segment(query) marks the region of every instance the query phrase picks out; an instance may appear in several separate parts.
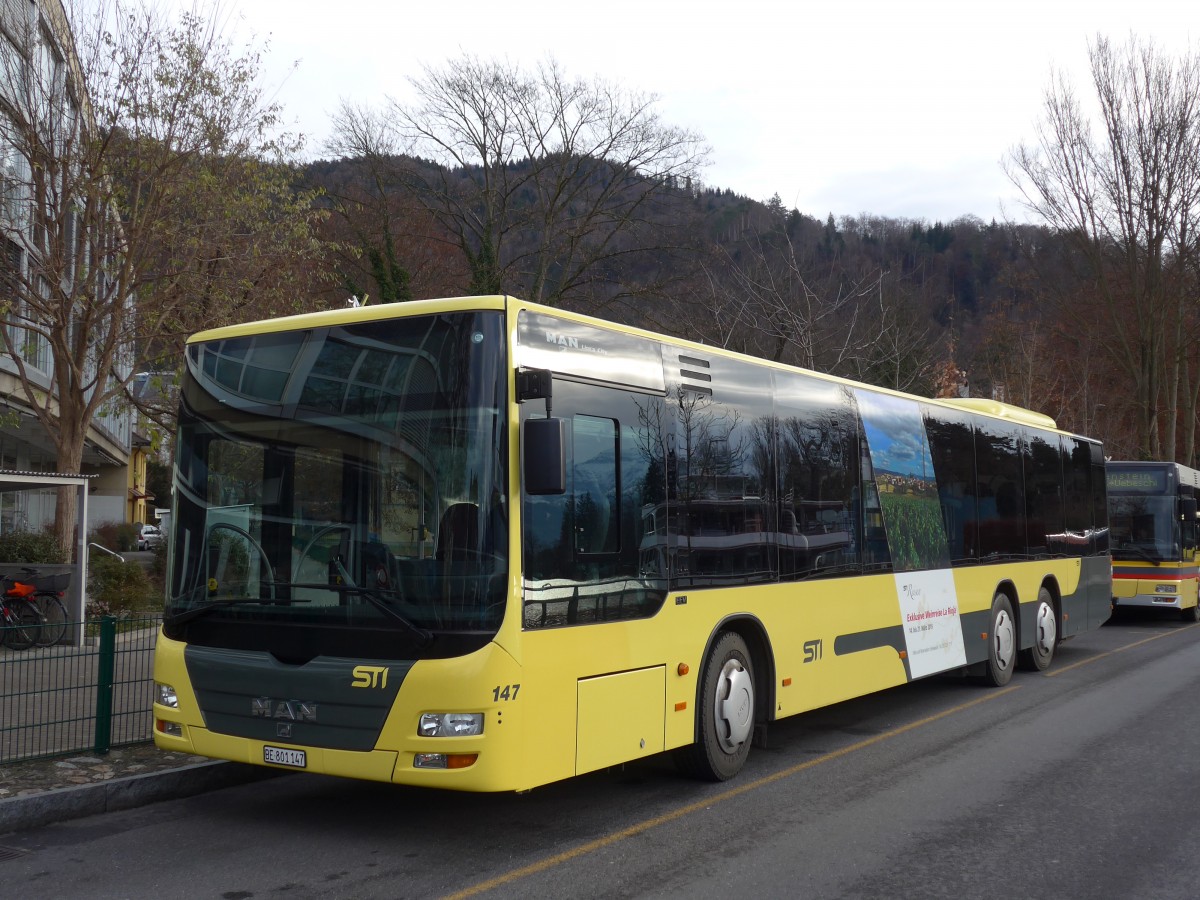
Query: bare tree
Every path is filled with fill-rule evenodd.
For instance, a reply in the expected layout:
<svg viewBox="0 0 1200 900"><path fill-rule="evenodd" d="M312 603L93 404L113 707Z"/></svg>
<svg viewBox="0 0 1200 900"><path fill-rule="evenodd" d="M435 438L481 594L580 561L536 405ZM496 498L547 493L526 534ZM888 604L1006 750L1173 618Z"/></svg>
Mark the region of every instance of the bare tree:
<svg viewBox="0 0 1200 900"><path fill-rule="evenodd" d="M552 58L528 73L514 64L465 56L441 68L425 67L423 77L411 81L417 99L411 105L391 98L382 114L345 104L336 119L331 149L346 155L393 159L395 178L440 224L439 238L451 240L467 261L471 275L469 290L476 293L519 292L527 299L557 305L571 302L593 308L620 297L625 288L619 275L629 259L664 246L662 203L677 197L694 180L708 152L697 134L661 123L654 106L657 98L625 90L603 81L571 80Z"/></svg>
<svg viewBox="0 0 1200 900"><path fill-rule="evenodd" d="M1189 460L1194 452L1194 415L1181 419L1181 407L1194 410L1197 379L1195 355L1190 350L1197 340L1195 263L1196 231L1200 214L1200 58L1193 51L1174 59L1133 37L1120 50L1100 36L1089 48L1092 79L1101 119L1096 127L1084 114L1081 102L1064 76L1058 74L1046 93L1036 145L1015 148L1006 161L1007 174L1023 192L1028 209L1067 237L1083 266L1082 276L1095 285L1095 303L1087 310L1068 308L1067 315L1093 314L1103 318L1104 354L1123 372L1133 397L1140 454L1153 458L1172 458L1182 444ZM1186 431L1183 442L1177 438L1181 423Z"/></svg>
<svg viewBox="0 0 1200 900"><path fill-rule="evenodd" d="M156 9L117 2L97 4L89 13L43 4L44 12L60 14L47 29L32 16L16 25L15 43L4 41L3 78L10 87L0 111L0 147L6 156L0 236L5 250L3 348L13 361L24 401L53 441L60 472L79 472L90 426L126 399L128 383L147 360L180 360L183 335L194 330L295 307L296 261L318 257L311 202L293 191L294 171L285 164L298 145L278 134L279 110L262 99L257 50L237 53L216 24L192 12L169 24ZM58 537L66 545L74 515L74 494L59 496Z"/></svg>
<svg viewBox="0 0 1200 900"><path fill-rule="evenodd" d="M391 137L376 111L344 105L336 117L335 135L326 143L327 151L343 158L331 167L318 164L312 168L328 168L328 176L314 172L312 177L322 188L332 213L325 227L338 246L333 261L344 288L367 303L396 302L420 297L451 296L462 291L467 278L465 262L437 221L405 189L398 152L389 142Z"/></svg>
<svg viewBox="0 0 1200 900"><path fill-rule="evenodd" d="M929 324L900 277L884 267L856 263L850 271L838 253L794 239L780 216L772 213L741 231L736 242L719 246L704 267L705 281L677 307L677 320L695 331L691 337L766 358L898 389L911 389L917 381L931 376L932 351L928 344Z"/></svg>

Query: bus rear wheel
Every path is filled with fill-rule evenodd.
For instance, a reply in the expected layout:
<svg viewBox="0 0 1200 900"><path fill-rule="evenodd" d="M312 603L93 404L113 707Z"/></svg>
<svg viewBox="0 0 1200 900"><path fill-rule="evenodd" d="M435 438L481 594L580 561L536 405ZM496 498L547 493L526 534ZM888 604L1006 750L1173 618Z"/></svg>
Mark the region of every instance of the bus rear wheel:
<svg viewBox="0 0 1200 900"><path fill-rule="evenodd" d="M1017 658L1017 632L1010 599L1002 592L998 592L993 599L990 622L988 658L984 665L984 671L981 679L984 684L998 687L1005 686L1011 679Z"/></svg>
<svg viewBox="0 0 1200 900"><path fill-rule="evenodd" d="M1047 589L1043 587L1039 592L1034 622L1033 646L1020 652L1020 661L1023 668L1039 671L1043 671L1048 668L1053 658L1057 643L1058 625L1052 597Z"/></svg>
<svg viewBox="0 0 1200 900"><path fill-rule="evenodd" d="M678 749L675 759L681 771L694 777L715 781L725 781L735 776L742 768L749 752L754 731L755 695L753 671L748 648L740 635L726 631L715 643L707 658L703 671L698 714L698 740L692 745Z"/></svg>

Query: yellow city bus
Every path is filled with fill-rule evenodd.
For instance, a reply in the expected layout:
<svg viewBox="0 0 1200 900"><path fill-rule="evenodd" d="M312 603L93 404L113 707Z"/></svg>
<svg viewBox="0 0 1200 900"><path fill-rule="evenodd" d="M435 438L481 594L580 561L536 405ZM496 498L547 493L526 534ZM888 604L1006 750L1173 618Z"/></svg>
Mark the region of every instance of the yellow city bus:
<svg viewBox="0 0 1200 900"><path fill-rule="evenodd" d="M1185 621L1200 622L1200 608L1198 604L1197 515L1197 493L1200 489L1200 471L1172 462L1109 461L1106 466L1110 525L1111 554L1113 561L1113 607L1150 607L1177 609Z"/></svg>
<svg viewBox="0 0 1200 900"><path fill-rule="evenodd" d="M1112 611L1103 454L1098 442L1059 431L1048 417L985 400L935 401L883 390L498 296L423 301L320 313L212 330L189 341L180 400L166 610L156 654L155 740L164 749L264 765L420 786L473 791L518 791L670 750L686 772L717 781L733 777L772 721L945 671L1004 685L1018 664L1045 669L1061 639L1100 626Z"/></svg>

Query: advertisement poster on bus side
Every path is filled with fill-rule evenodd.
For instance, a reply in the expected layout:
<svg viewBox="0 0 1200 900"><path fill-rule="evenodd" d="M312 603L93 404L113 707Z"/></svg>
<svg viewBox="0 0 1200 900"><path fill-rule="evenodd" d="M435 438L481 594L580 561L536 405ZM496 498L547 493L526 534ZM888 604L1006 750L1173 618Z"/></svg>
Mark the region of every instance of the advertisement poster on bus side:
<svg viewBox="0 0 1200 900"><path fill-rule="evenodd" d="M950 557L931 452L919 405L912 400L857 389L856 396L866 438L896 586L911 677L919 677L966 664L966 660L956 593L949 564Z"/></svg>
<svg viewBox="0 0 1200 900"><path fill-rule="evenodd" d="M945 569L894 574L902 619L910 676L916 678L964 665L966 657L955 587L951 570Z"/></svg>

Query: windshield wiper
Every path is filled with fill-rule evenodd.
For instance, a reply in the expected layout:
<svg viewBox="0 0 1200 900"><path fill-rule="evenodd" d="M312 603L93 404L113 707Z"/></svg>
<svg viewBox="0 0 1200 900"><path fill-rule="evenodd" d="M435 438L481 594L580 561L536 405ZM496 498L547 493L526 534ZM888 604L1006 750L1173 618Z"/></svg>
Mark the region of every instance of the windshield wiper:
<svg viewBox="0 0 1200 900"><path fill-rule="evenodd" d="M1120 552L1126 552L1137 555L1157 566L1161 564L1161 558L1152 555L1140 546L1130 544L1116 549Z"/></svg>
<svg viewBox="0 0 1200 900"><path fill-rule="evenodd" d="M297 603L306 603L311 601L282 598L267 598L232 597L212 600L202 605L176 613L164 615L164 619L168 624L175 625L182 624L208 614L217 609L245 604L264 605L291 605Z"/></svg>
<svg viewBox="0 0 1200 900"><path fill-rule="evenodd" d="M433 641L433 633L415 624L374 591L356 586L339 558L335 557L334 562L337 572L343 583L339 585L327 585L326 588L343 593L354 593L363 597L374 607L389 616L398 623L411 635L416 639L418 647L425 648Z"/></svg>
<svg viewBox="0 0 1200 900"><path fill-rule="evenodd" d="M322 584L312 586L343 594L351 594L361 596L374 607L387 615L401 625L403 629L415 638L419 648L427 647L432 641L434 636L432 632L417 625L396 609L394 605L389 602L373 590L350 584L336 585Z"/></svg>
<svg viewBox="0 0 1200 900"><path fill-rule="evenodd" d="M338 561L337 568L343 584L283 582L263 582L273 587L304 588L325 590L343 594L353 594L361 596L374 607L401 625L403 630L413 637L420 648L427 647L433 640L433 633L415 624L375 591L354 585L344 567ZM245 604L264 605L286 605L310 603L310 599L232 597L212 600L202 605L163 617L169 625L182 624L208 614L217 609Z"/></svg>

